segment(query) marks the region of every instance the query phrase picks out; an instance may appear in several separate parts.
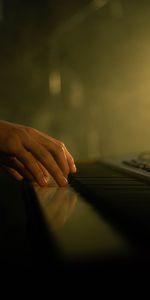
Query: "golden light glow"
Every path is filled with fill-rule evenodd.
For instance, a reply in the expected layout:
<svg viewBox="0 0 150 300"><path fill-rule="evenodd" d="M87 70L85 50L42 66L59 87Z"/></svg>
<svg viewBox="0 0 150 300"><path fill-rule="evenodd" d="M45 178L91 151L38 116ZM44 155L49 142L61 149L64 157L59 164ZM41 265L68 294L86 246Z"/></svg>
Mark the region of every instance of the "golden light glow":
<svg viewBox="0 0 150 300"><path fill-rule="evenodd" d="M106 3L110 0L93 0L92 2L92 6L96 8L97 9L101 8L102 7L106 4L108 4Z"/></svg>
<svg viewBox="0 0 150 300"><path fill-rule="evenodd" d="M49 78L49 87L50 93L55 94L53 95L57 95L61 93L61 75L59 71L58 70L54 70L56 71L51 72Z"/></svg>

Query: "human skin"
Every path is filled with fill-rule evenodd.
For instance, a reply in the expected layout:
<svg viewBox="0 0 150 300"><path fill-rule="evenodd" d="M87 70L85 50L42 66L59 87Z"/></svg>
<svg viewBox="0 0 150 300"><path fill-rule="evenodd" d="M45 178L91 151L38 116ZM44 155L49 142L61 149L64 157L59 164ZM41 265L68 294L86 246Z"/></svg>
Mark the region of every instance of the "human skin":
<svg viewBox="0 0 150 300"><path fill-rule="evenodd" d="M52 137L33 128L0 120L0 165L1 169L8 173L13 177L18 180L22 180L23 178L27 178L36 182L41 186L45 186L47 183L47 178L49 174L53 177L57 184L62 187L66 186L68 182L67 179L69 173L72 172L72 173L76 172L76 168L73 157L62 142Z"/></svg>

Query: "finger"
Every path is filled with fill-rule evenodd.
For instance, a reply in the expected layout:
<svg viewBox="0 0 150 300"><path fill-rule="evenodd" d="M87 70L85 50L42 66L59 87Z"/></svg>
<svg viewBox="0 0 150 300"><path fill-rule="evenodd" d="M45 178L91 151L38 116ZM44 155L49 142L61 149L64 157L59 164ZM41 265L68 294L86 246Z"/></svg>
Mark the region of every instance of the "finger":
<svg viewBox="0 0 150 300"><path fill-rule="evenodd" d="M45 186L47 184L47 180L44 176L42 171L37 161L31 153L24 148L23 147L19 149L18 150L16 154L17 157L25 167L28 171L33 177L37 183L41 186ZM36 146L37 148L37 145Z"/></svg>
<svg viewBox="0 0 150 300"><path fill-rule="evenodd" d="M68 175L70 171L74 173L75 171L76 173L76 168L73 157L72 156L69 152L64 144L58 140L57 140L52 137L51 137L44 133L42 133L35 129L34 134L41 144L43 144L48 150L53 152L53 155L57 155L55 157L58 163L64 174ZM63 150L63 156L61 153L62 151L60 150ZM64 157L67 158L67 162L66 159L64 161Z"/></svg>
<svg viewBox="0 0 150 300"><path fill-rule="evenodd" d="M44 148L44 147L32 140L33 141L26 146L28 148L27 150L31 152L40 163L45 167L55 180L59 186L66 186L68 182L67 181L57 163L52 156L51 153L49 153L47 149ZM35 171L36 173L35 166L33 165L31 166L25 151L24 152L25 157L24 162L26 166L27 164L27 166L35 177Z"/></svg>
<svg viewBox="0 0 150 300"><path fill-rule="evenodd" d="M23 176L16 171L15 169L4 166L2 168L3 172L4 171L10 176L15 179L19 181L22 181L23 180Z"/></svg>
<svg viewBox="0 0 150 300"><path fill-rule="evenodd" d="M24 166L16 157L12 157L12 158L6 161L5 162L5 166L6 166L15 170L19 173L22 177L27 178L31 181L35 180L34 179L34 177L32 175Z"/></svg>
<svg viewBox="0 0 150 300"><path fill-rule="evenodd" d="M61 143L57 144L59 143L49 143L46 145L45 146L47 149L53 156L58 165L62 171L65 177L67 178L70 171L70 169L68 163L67 157L65 152L64 145Z"/></svg>
<svg viewBox="0 0 150 300"><path fill-rule="evenodd" d="M40 168L41 168L42 171L44 176L47 177L49 176L49 173L45 167L38 161L36 162L38 163Z"/></svg>
<svg viewBox="0 0 150 300"><path fill-rule="evenodd" d="M65 153L67 160L69 168L69 172L70 170L73 174L74 173L77 171L75 164L74 159L73 157L67 149L65 145L59 141L54 139L55 138L51 138L50 136L50 138L53 142L55 144L59 144L57 145L62 144L63 144L63 149Z"/></svg>
<svg viewBox="0 0 150 300"><path fill-rule="evenodd" d="M68 151L66 147L65 148L66 156L67 158L69 167L72 173L76 173L77 169L73 158L69 151Z"/></svg>

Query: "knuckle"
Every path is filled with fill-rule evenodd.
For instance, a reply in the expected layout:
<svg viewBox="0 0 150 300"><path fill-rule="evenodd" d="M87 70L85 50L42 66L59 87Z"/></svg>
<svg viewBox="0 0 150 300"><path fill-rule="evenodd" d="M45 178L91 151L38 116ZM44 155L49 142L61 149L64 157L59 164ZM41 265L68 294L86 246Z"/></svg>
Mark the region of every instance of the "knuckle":
<svg viewBox="0 0 150 300"><path fill-rule="evenodd" d="M64 143L61 141L59 141L58 143L63 149L65 147Z"/></svg>
<svg viewBox="0 0 150 300"><path fill-rule="evenodd" d="M11 142L15 141L15 142L19 141L23 140L22 139L26 134L25 129L21 128L16 128L18 129L14 129L9 132L8 136L8 140Z"/></svg>
<svg viewBox="0 0 150 300"><path fill-rule="evenodd" d="M17 132L13 131L14 132L10 132L8 135L6 139L6 142L10 151L18 151L18 150L20 147L20 139Z"/></svg>
<svg viewBox="0 0 150 300"><path fill-rule="evenodd" d="M64 152L65 148L64 143L60 142L56 144L58 145L56 147L58 148L56 148L58 152Z"/></svg>
<svg viewBox="0 0 150 300"><path fill-rule="evenodd" d="M24 139L22 140L27 139L28 139L28 135L26 129L24 128L19 128L18 131L18 137L19 135L20 139Z"/></svg>
<svg viewBox="0 0 150 300"><path fill-rule="evenodd" d="M31 127L26 127L25 130L29 135L32 135L33 134L35 130Z"/></svg>

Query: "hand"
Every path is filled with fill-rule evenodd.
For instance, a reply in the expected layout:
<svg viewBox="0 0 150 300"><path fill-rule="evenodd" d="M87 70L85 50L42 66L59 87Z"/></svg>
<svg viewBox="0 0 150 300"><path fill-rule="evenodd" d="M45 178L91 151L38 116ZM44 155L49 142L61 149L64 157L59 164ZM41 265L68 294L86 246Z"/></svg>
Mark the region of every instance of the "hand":
<svg viewBox="0 0 150 300"><path fill-rule="evenodd" d="M25 177L30 180L34 179L40 186L45 186L47 183L47 177L49 173L52 176L58 185L63 187L67 185L67 177L70 172L76 172L76 169L73 158L63 143L39 131L32 128L28 127L22 125L14 124L4 121L0 121L0 165L2 169L18 180L21 180Z"/></svg>

